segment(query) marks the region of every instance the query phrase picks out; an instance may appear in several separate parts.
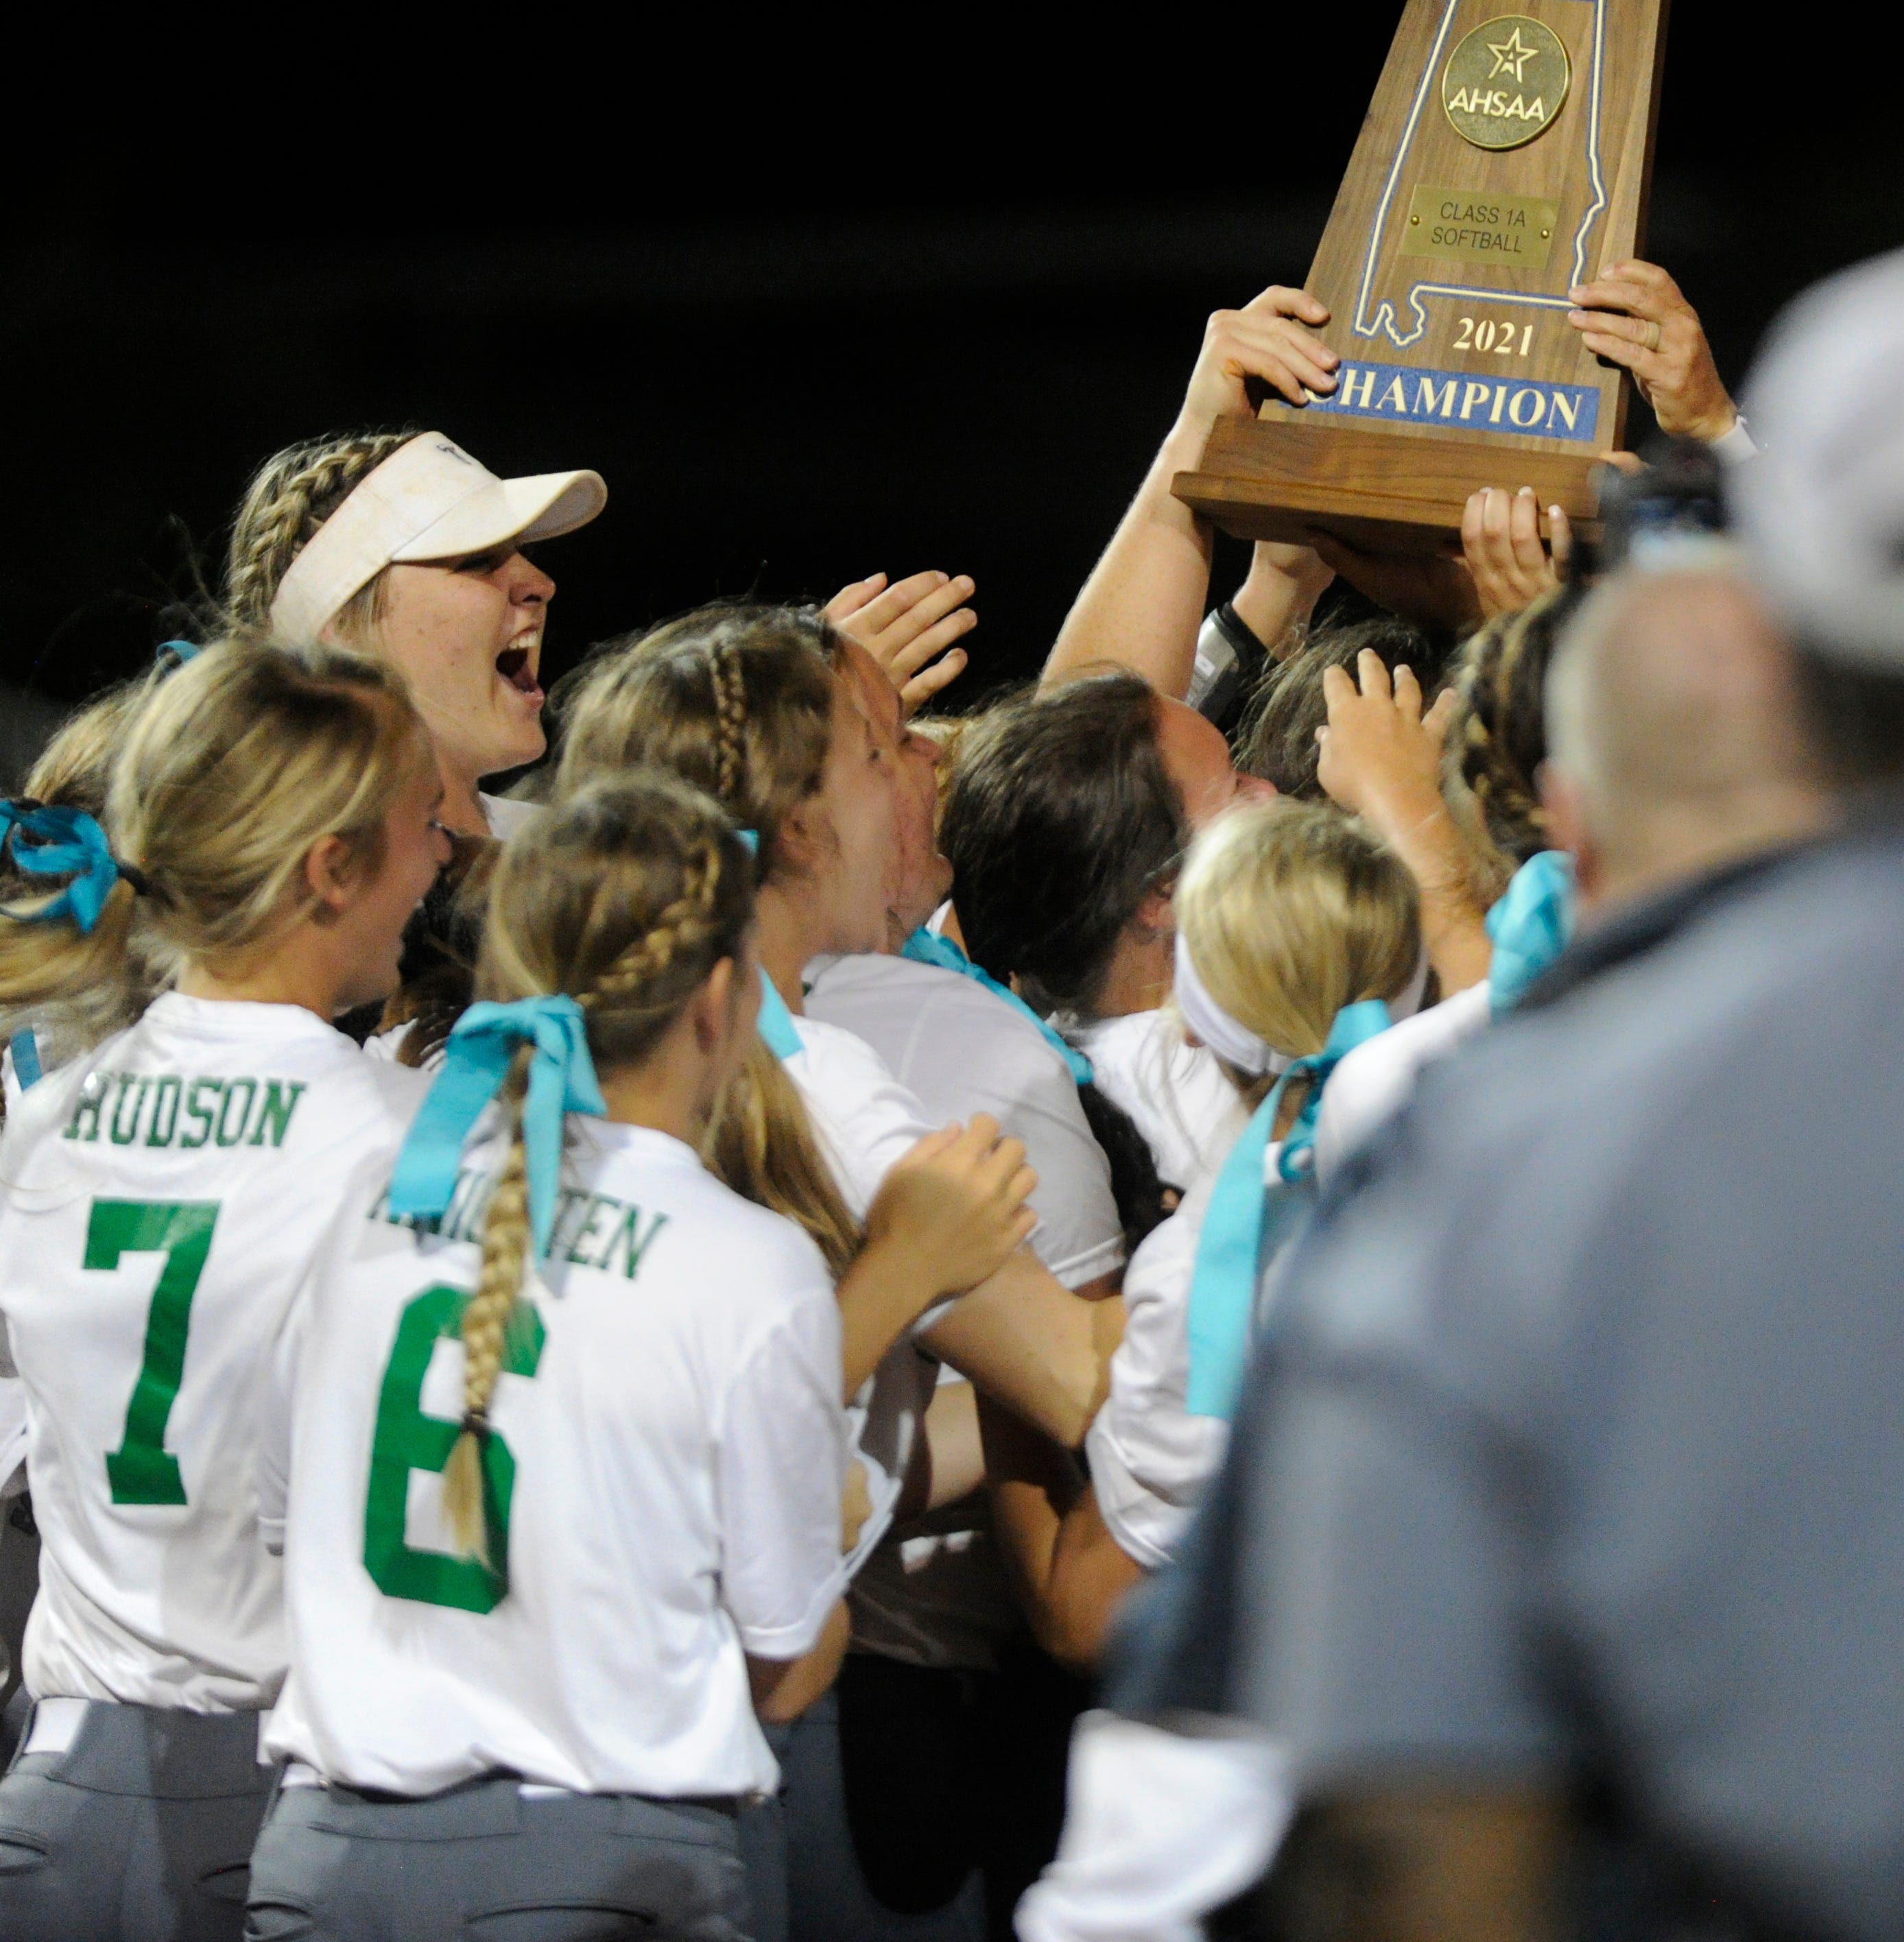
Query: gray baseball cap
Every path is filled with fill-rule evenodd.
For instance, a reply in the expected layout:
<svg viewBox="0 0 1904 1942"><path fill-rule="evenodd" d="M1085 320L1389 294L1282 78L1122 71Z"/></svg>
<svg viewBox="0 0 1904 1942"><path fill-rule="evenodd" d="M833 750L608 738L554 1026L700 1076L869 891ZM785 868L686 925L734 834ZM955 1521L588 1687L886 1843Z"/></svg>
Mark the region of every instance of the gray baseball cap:
<svg viewBox="0 0 1904 1942"><path fill-rule="evenodd" d="M1874 259L1817 285L1795 301L1776 323L1749 378L1744 400L1758 452L1729 475L1736 524L1754 578L1792 632L1818 655L1872 671L1904 672L1904 250Z"/></svg>

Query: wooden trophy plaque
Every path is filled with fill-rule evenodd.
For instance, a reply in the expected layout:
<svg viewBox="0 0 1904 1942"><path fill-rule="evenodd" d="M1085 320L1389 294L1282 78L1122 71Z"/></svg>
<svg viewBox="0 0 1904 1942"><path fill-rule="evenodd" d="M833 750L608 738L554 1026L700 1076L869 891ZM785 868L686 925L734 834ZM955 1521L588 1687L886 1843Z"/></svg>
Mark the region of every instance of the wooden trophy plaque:
<svg viewBox="0 0 1904 1942"><path fill-rule="evenodd" d="M1335 393L1298 409L1272 398L1258 415L1219 421L1194 471L1177 475L1176 496L1237 537L1301 541L1317 529L1383 553L1441 552L1458 532L1464 500L1478 486L1533 487L1592 537L1596 532L1596 455L1622 443L1629 379L1585 349L1566 318L1568 289L1641 250L1664 38L1665 0L1409 0L1305 286L1332 312L1320 334L1341 359Z"/></svg>

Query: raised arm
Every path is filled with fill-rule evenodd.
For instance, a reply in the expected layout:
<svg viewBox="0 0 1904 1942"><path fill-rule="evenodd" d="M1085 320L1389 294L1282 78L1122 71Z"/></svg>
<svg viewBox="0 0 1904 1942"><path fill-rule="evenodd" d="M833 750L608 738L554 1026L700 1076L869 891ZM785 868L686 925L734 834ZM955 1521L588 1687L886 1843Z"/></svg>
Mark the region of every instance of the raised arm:
<svg viewBox="0 0 1904 1942"><path fill-rule="evenodd" d="M1241 309L1213 314L1180 412L1127 510L1069 614L1043 672L1046 683L1061 682L1093 664L1114 663L1138 674L1163 693L1181 700L1188 691L1194 669L1197 637L1208 597L1213 529L1170 493L1175 473L1195 467L1211 429L1220 416L1250 413L1252 380L1300 406L1308 394L1332 392L1337 358L1308 327L1326 322L1329 312L1319 301L1302 291L1273 286Z"/></svg>

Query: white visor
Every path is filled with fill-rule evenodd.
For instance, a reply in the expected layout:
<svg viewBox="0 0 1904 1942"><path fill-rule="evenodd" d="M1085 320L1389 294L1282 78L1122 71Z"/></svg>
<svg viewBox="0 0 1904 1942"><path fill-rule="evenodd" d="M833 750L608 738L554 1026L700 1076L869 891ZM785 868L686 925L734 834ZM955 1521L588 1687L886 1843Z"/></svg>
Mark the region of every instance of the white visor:
<svg viewBox="0 0 1904 1942"><path fill-rule="evenodd" d="M389 563L457 558L483 552L509 541L525 544L575 530L596 517L606 502L606 484L593 470L569 471L507 480L498 478L440 432L427 432L409 441L381 463L355 486L294 559L272 601L270 617L272 634L291 645L309 645L348 601Z"/></svg>

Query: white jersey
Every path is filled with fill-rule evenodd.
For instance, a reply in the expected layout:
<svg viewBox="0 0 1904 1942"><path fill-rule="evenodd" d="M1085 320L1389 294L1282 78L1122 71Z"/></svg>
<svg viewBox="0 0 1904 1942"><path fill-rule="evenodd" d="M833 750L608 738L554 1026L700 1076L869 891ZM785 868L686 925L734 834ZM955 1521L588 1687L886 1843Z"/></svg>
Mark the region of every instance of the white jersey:
<svg viewBox="0 0 1904 1942"><path fill-rule="evenodd" d="M771 1792L777 1772L752 1709L745 1655L787 1661L811 1649L845 1584L839 1537L847 1442L839 1397L841 1335L832 1282L818 1251L798 1227L732 1194L678 1140L647 1129L574 1119L548 1261L529 1282L490 1407L489 1563L458 1555L442 1515L440 1478L462 1411L461 1309L479 1273L480 1227L499 1142L479 1138L437 1233L393 1221L370 1193L319 1264L276 1358L276 1383L294 1397L288 1444L266 1468L267 1513L290 1484L284 1534L293 1669L265 1744L343 1783L417 1796L498 1769L566 1790L673 1797Z"/></svg>
<svg viewBox="0 0 1904 1942"><path fill-rule="evenodd" d="M1160 1180L1167 1185L1187 1190L1202 1174L1219 1166L1247 1120L1239 1097L1213 1054L1203 1046L1189 1045L1173 1011L1157 1009L1102 1020L1075 1034L1079 1046L1091 1060L1098 1089L1131 1117L1151 1148Z"/></svg>
<svg viewBox="0 0 1904 1942"><path fill-rule="evenodd" d="M1087 1436L1086 1456L1100 1514L1121 1550L1148 1570L1168 1563L1208 1481L1223 1460L1228 1425L1219 1419L1188 1414L1185 1409L1190 1362L1188 1327L1190 1294L1198 1244L1217 1174L1201 1173L1176 1212L1151 1232L1134 1253L1124 1279L1125 1328L1110 1365L1108 1393Z"/></svg>
<svg viewBox="0 0 1904 1942"><path fill-rule="evenodd" d="M849 1031L813 1018L799 1016L792 1019L802 1049L784 1061L850 1212L862 1222L891 1166L936 1128L916 1097L898 1083L874 1049ZM871 1509L847 1563L856 1572L890 1525L937 1383L937 1365L915 1344L915 1337L946 1311L942 1303L926 1313L894 1345L848 1407L848 1422L866 1481Z"/></svg>
<svg viewBox="0 0 1904 1942"><path fill-rule="evenodd" d="M1394 1025L1349 1053L1335 1069L1323 1094L1316 1124L1314 1154L1318 1180L1329 1178L1344 1158L1388 1119L1411 1096L1421 1071L1486 1030L1492 1018L1489 989L1484 981Z"/></svg>
<svg viewBox="0 0 1904 1942"><path fill-rule="evenodd" d="M820 958L808 969L808 1015L848 1030L871 1045L897 1080L919 1100L927 1117L940 1124L987 1113L1025 1145L1039 1184L1029 1203L1038 1218L1028 1244L1060 1284L1073 1289L1117 1270L1124 1251L1108 1161L1090 1132L1069 1067L1031 1021L974 980L940 966L889 955L867 955Z"/></svg>
<svg viewBox="0 0 1904 1942"><path fill-rule="evenodd" d="M365 1061L350 1040L301 1007L198 1000L172 993L155 999L141 1022L28 1091L0 1143L0 1311L27 1398L27 1464L42 1545L40 1588L26 1636L25 1674L29 1690L212 1712L261 1708L275 1698L285 1666L280 1569L260 1539L254 1463L264 1431L259 1377L287 1306L336 1217L357 1164L401 1131L425 1088L419 1075Z"/></svg>

